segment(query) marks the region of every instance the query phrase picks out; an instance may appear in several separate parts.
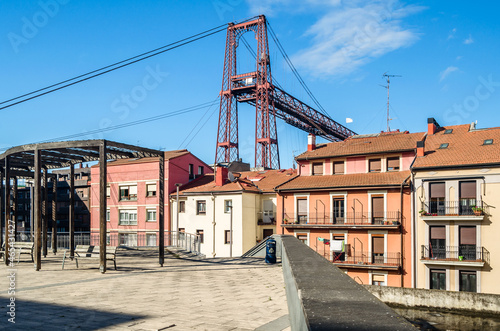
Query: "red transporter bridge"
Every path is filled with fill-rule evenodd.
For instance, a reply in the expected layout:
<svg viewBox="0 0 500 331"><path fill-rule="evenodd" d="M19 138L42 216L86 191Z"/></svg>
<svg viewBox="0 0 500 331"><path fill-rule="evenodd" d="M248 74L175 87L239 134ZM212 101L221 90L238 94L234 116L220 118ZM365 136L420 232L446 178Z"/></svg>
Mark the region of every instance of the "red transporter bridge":
<svg viewBox="0 0 500 331"><path fill-rule="evenodd" d="M256 110L255 162L255 166L279 170L280 166L276 122L276 117L302 130L324 138L331 141L343 140L355 133L324 114L311 107L274 85L272 81L267 32L266 16L259 16L257 19L237 24L228 24L220 106L216 154L215 163L229 162L239 159L238 130L238 102L244 102L255 106ZM237 74L236 50L241 36L248 31L253 31L257 36L256 72Z"/></svg>

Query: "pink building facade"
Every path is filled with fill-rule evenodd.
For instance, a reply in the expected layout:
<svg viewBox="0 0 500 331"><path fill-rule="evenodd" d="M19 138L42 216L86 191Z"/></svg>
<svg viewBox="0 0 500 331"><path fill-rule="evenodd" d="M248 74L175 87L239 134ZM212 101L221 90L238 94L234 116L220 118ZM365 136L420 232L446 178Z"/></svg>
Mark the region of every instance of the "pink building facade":
<svg viewBox="0 0 500 331"><path fill-rule="evenodd" d="M158 234L159 226L157 218L159 207L157 191L159 182L159 167L158 158L145 158L141 159L125 159L108 162L107 173L107 181L108 185L106 189L107 201L107 226L108 240L111 245L146 246L156 246L158 242ZM176 184L185 184L207 172L212 172L211 167L186 150L178 150L165 152L165 164L164 168L165 174L165 192L166 196L176 190ZM99 168L96 164L91 170L91 233L98 233L99 229ZM165 231L171 231L171 212L169 200L165 199Z"/></svg>

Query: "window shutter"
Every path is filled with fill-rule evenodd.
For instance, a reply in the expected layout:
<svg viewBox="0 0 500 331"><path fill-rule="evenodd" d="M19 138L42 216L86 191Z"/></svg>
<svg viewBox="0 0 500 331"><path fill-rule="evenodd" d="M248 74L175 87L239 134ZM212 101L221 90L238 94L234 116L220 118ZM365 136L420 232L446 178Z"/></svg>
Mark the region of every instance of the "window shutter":
<svg viewBox="0 0 500 331"><path fill-rule="evenodd" d="M372 251L374 253L379 253L383 254L384 252L384 237L372 237L372 242L373 246Z"/></svg>
<svg viewBox="0 0 500 331"><path fill-rule="evenodd" d="M430 239L446 239L446 234L445 227L443 226L432 226L430 229Z"/></svg>
<svg viewBox="0 0 500 331"><path fill-rule="evenodd" d="M476 182L474 181L470 182L460 182L460 198L476 199Z"/></svg>
<svg viewBox="0 0 500 331"><path fill-rule="evenodd" d="M273 210L273 201L271 200L264 200L263 203L263 210L265 211L272 212Z"/></svg>
<svg viewBox="0 0 500 331"><path fill-rule="evenodd" d="M344 162L337 162L335 163L334 164L334 174L344 174Z"/></svg>
<svg viewBox="0 0 500 331"><path fill-rule="evenodd" d="M374 273L372 277L373 282L385 282L385 276L383 275L375 274Z"/></svg>
<svg viewBox="0 0 500 331"><path fill-rule="evenodd" d="M380 172L381 170L381 160L379 159L371 159L373 160L369 160L369 171L372 172Z"/></svg>
<svg viewBox="0 0 500 331"><path fill-rule="evenodd" d="M476 245L476 228L475 226L471 227L467 226L461 226L460 229L460 245Z"/></svg>
<svg viewBox="0 0 500 331"><path fill-rule="evenodd" d="M431 198L444 198L445 196L445 183L431 183L430 186L430 192Z"/></svg>
<svg viewBox="0 0 500 331"><path fill-rule="evenodd" d="M313 175L323 175L323 163L313 163Z"/></svg>
<svg viewBox="0 0 500 331"><path fill-rule="evenodd" d="M148 191L156 191L156 184L148 184Z"/></svg>
<svg viewBox="0 0 500 331"><path fill-rule="evenodd" d="M297 214L300 215L307 215L307 199L298 199L297 202L297 209L298 207Z"/></svg>
<svg viewBox="0 0 500 331"><path fill-rule="evenodd" d="M388 158L387 161L387 169L390 170L399 170L400 164L399 156L395 158Z"/></svg>
<svg viewBox="0 0 500 331"><path fill-rule="evenodd" d="M130 195L137 194L137 186L133 185L135 186L129 186L129 193Z"/></svg>
<svg viewBox="0 0 500 331"><path fill-rule="evenodd" d="M384 198L382 197L372 197L372 209L373 217L384 217Z"/></svg>

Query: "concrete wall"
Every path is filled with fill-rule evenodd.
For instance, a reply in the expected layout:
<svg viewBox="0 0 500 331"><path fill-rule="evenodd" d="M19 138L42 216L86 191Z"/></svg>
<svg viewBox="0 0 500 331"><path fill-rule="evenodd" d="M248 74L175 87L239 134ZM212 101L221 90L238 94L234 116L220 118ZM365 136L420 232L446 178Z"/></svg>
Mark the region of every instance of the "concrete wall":
<svg viewBox="0 0 500 331"><path fill-rule="evenodd" d="M285 281L290 320L292 330L336 330L340 329L363 330L416 330L412 325L375 297L336 267L295 238L291 236L281 236L283 247L283 255L282 259L284 280Z"/></svg>
<svg viewBox="0 0 500 331"><path fill-rule="evenodd" d="M458 310L486 314L500 314L500 295L490 294L484 294L465 292L457 292L434 290L388 287L370 285L366 285L365 288L385 303L392 305L413 308L429 308L435 310L453 310L455 314Z"/></svg>

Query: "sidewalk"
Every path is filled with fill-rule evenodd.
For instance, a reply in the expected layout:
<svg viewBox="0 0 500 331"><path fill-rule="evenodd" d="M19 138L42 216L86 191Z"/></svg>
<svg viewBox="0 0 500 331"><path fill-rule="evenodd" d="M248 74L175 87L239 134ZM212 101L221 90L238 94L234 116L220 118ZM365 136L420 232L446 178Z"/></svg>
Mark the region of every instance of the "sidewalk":
<svg viewBox="0 0 500 331"><path fill-rule="evenodd" d="M1 314L0 329L63 330L252 330L289 330L288 313L281 265L266 265L262 259L253 258L215 259L201 259L173 250L167 255L163 269L158 265L157 251L120 249L117 254L117 272L111 267L104 275L98 272L98 262L80 261L78 270L74 261L65 262L65 270L61 270L62 251L55 256L50 253L42 262L42 271L34 271L33 264L25 256L16 267L15 324L8 322L7 307L11 296L7 293L9 274L5 265L0 266L0 304Z"/></svg>

